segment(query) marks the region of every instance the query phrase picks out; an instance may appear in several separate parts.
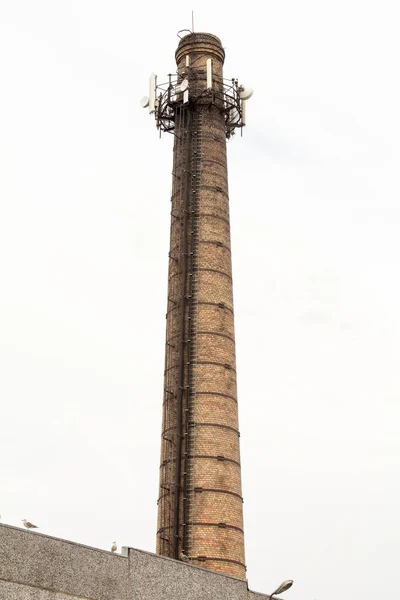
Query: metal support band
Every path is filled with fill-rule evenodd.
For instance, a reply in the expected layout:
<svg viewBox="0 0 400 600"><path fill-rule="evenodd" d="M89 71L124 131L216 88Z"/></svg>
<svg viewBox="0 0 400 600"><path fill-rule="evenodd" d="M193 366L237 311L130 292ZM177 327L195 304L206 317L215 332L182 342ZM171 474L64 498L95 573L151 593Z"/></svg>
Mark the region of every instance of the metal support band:
<svg viewBox="0 0 400 600"><path fill-rule="evenodd" d="M237 531L238 531L243 534L245 534L244 533L243 529L237 526L232 525L224 523L201 522L194 522L190 524L193 526L219 527L222 528L231 529Z"/></svg>
<svg viewBox="0 0 400 600"><path fill-rule="evenodd" d="M238 561L231 559L227 559L218 557L204 556L199 556L195 557L191 557L191 560L197 560L201 562L210 561L224 562L229 563L236 564L241 566L246 570L248 569L247 568L245 564L239 561Z"/></svg>
<svg viewBox="0 0 400 600"><path fill-rule="evenodd" d="M234 459L228 458L223 456L205 455L189 455L189 459L195 459L193 458L204 459L214 459L219 461L224 462L224 461L232 463L236 465L240 468L240 462Z"/></svg>
<svg viewBox="0 0 400 600"><path fill-rule="evenodd" d="M220 396L226 398L228 398L232 400L236 403L237 403L237 398L231 395L219 392L213 391L196 391L196 395L209 395Z"/></svg>
<svg viewBox="0 0 400 600"><path fill-rule="evenodd" d="M195 365L201 365L199 364L208 365L212 365L224 367L226 369L236 372L236 369L232 366L227 363L222 363L211 361L196 361Z"/></svg>
<svg viewBox="0 0 400 600"><path fill-rule="evenodd" d="M238 498L243 502L243 498L240 494L227 490L218 489L208 488L197 487L193 490L197 493L209 492L214 493L218 493L231 495Z"/></svg>

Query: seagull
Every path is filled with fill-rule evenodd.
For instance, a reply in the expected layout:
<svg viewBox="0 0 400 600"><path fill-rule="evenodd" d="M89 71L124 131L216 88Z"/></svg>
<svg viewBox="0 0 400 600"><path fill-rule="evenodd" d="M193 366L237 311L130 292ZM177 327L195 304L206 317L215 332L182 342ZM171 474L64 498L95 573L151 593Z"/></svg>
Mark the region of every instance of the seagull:
<svg viewBox="0 0 400 600"><path fill-rule="evenodd" d="M184 562L189 562L189 559L187 555L182 552L180 554L180 560Z"/></svg>
<svg viewBox="0 0 400 600"><path fill-rule="evenodd" d="M22 521L24 526L28 529L31 529L38 528L37 526L32 523L28 521L24 518Z"/></svg>
<svg viewBox="0 0 400 600"><path fill-rule="evenodd" d="M112 544L111 548L111 552L115 552L117 549L117 545L115 541Z"/></svg>

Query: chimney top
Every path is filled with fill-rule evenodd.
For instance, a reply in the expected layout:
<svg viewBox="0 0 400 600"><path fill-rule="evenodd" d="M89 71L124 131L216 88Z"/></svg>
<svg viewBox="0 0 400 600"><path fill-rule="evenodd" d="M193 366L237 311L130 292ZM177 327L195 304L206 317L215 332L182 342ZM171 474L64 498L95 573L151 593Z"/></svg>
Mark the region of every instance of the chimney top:
<svg viewBox="0 0 400 600"><path fill-rule="evenodd" d="M188 54L198 53L210 55L214 55L223 64L225 57L225 52L220 40L217 36L207 33L199 32L195 32L186 35L180 39L175 55L177 64L179 64L183 57L184 57Z"/></svg>

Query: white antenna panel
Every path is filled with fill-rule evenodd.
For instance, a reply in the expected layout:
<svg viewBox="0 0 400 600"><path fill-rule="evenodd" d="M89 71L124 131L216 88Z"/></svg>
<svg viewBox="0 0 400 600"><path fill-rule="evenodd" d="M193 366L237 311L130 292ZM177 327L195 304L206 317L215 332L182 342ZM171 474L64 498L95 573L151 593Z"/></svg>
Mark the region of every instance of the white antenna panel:
<svg viewBox="0 0 400 600"><path fill-rule="evenodd" d="M189 67L190 63L190 56L188 55L186 55L186 67Z"/></svg>
<svg viewBox="0 0 400 600"><path fill-rule="evenodd" d="M149 83L149 112L151 113L155 111L155 105L156 83L156 75L153 73L151 73Z"/></svg>
<svg viewBox="0 0 400 600"><path fill-rule="evenodd" d="M184 91L183 98L183 102L184 104L188 102L189 98L189 91L188 89Z"/></svg>
<svg viewBox="0 0 400 600"><path fill-rule="evenodd" d="M208 58L206 62L207 82L207 89L212 89L212 59Z"/></svg>
<svg viewBox="0 0 400 600"><path fill-rule="evenodd" d="M246 101L244 100L243 99L241 104L242 112L242 124L245 125L246 125Z"/></svg>

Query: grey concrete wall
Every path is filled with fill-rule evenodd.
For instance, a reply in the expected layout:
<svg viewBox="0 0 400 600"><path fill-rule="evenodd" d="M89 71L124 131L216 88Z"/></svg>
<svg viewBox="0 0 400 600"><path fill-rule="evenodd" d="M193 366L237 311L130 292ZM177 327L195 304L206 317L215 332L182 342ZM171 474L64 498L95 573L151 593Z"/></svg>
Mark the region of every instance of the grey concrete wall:
<svg viewBox="0 0 400 600"><path fill-rule="evenodd" d="M246 582L241 580L160 556L130 548L123 549L123 554L116 554L5 525L0 524L0 600L266 600L267 596L248 591Z"/></svg>
<svg viewBox="0 0 400 600"><path fill-rule="evenodd" d="M45 592L56 592L62 595L69 594L74 598L89 598L95 600L128 600L132 597L128 593L129 563L128 558L54 538L0 524L0 600L11 598L4 589L4 582L17 584L15 598L21 599L59 600L55 594L49 596Z"/></svg>

